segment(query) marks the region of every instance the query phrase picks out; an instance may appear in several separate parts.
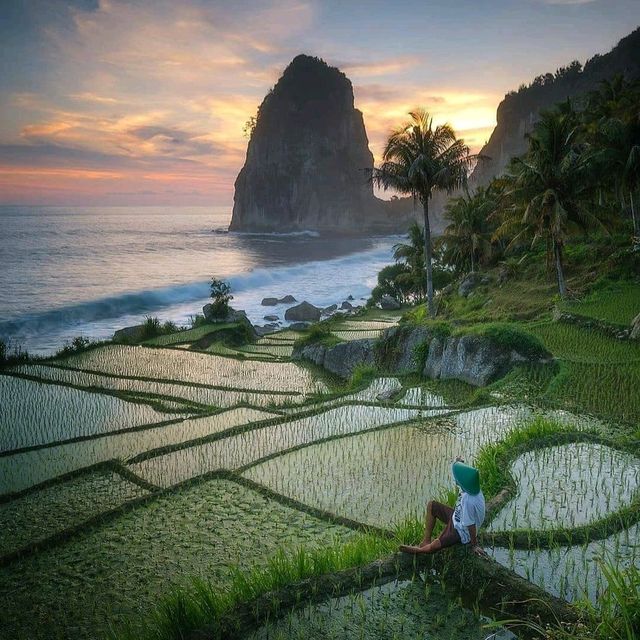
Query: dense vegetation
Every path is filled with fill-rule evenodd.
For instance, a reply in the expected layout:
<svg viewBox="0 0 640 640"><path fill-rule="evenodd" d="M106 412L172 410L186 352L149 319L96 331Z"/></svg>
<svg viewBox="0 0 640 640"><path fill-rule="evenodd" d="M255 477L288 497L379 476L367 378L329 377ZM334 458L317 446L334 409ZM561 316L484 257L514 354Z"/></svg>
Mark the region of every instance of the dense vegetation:
<svg viewBox="0 0 640 640"><path fill-rule="evenodd" d="M608 254L625 277L637 275L640 264L640 215L636 212L640 187L640 83L627 82L621 77L617 77L589 94L585 108L577 112L569 100L542 114L528 140L530 148L524 156L513 159L505 174L492 180L490 184L450 200L445 212L449 224L434 248L434 261L445 273L462 274L501 265L505 274L522 269L523 263L543 259L548 275L553 271L560 298L582 293L587 285L608 274L607 270L590 274L590 281L567 283L567 261L582 260L588 266L591 245L599 255L607 242L617 249ZM379 286L386 293L397 295L400 300L421 300L425 287L415 275L422 259L422 247L413 229L408 236L415 255L407 259L411 252L396 253L397 265L381 273Z"/></svg>

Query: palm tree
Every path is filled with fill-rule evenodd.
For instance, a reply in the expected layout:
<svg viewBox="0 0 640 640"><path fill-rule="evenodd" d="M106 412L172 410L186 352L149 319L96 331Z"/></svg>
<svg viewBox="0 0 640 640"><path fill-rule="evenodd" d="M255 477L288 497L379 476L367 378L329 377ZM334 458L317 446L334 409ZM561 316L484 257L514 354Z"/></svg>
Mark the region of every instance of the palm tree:
<svg viewBox="0 0 640 640"><path fill-rule="evenodd" d="M633 119L626 123L616 118L611 118L600 122L594 137L595 149L593 156L597 166L613 186L614 191L624 210L625 204L625 191L629 198L634 232L633 246L635 251L640 248L640 216L636 211L636 205L634 201L634 193L640 189L640 120Z"/></svg>
<svg viewBox="0 0 640 640"><path fill-rule="evenodd" d="M397 276L400 282L408 285L414 296L414 300L421 301L424 299L426 288L424 282L424 236L422 231L418 224L414 222L410 225L408 233L408 243L399 243L393 246L393 257L396 262L400 262L407 266L407 271Z"/></svg>
<svg viewBox="0 0 640 640"><path fill-rule="evenodd" d="M435 315L433 300L432 246L429 219L429 202L434 190L444 190L450 193L466 183L468 169L477 156L471 155L463 140L457 139L453 130L449 124L433 126L433 119L426 110L420 109L409 114L411 119L390 134L383 153L381 167L372 169L372 180L385 190L392 189L400 193L410 195L420 200L423 207L426 281L428 307L431 318Z"/></svg>
<svg viewBox="0 0 640 640"><path fill-rule="evenodd" d="M460 197L449 200L445 210L445 218L451 222L445 229L441 241L446 259L456 265L466 268L470 265L471 273L475 271L477 262L491 253L491 236L489 224L489 219L496 208L496 203L486 189L479 188L473 196L467 193Z"/></svg>
<svg viewBox="0 0 640 640"><path fill-rule="evenodd" d="M533 236L532 245L541 239L546 239L548 251L552 252L555 265L560 296L565 298L567 291L563 260L563 248L566 236L577 228L585 229L592 224L600 224L596 217L580 204L589 197L592 186L589 179L591 158L577 143L578 127L575 112L543 112L532 133L528 135L529 149L524 157L514 159L506 178L507 190L506 195L511 201L511 207L503 211L503 221L496 231L495 237L507 237L511 239L507 248L515 246L527 237Z"/></svg>

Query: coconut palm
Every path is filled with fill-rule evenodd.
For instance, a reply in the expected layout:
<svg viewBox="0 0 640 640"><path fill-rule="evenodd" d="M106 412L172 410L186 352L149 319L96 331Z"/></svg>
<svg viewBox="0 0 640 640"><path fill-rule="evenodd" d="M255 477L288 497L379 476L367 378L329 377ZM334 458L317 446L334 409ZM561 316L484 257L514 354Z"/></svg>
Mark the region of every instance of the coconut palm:
<svg viewBox="0 0 640 640"><path fill-rule="evenodd" d="M624 122L616 118L611 118L600 122L594 137L595 149L593 155L596 165L609 184L613 186L614 193L624 209L625 205L625 196L628 196L633 223L634 235L633 243L635 251L640 249L640 212L636 212L636 202L633 195L640 189L640 121L636 119Z"/></svg>
<svg viewBox="0 0 640 640"><path fill-rule="evenodd" d="M496 208L496 203L486 189L480 188L472 196L467 192L463 196L449 200L445 210L444 216L450 223L445 229L441 238L445 259L458 267L469 268L474 272L479 260L488 257L491 252L491 234L489 220Z"/></svg>
<svg viewBox="0 0 640 640"><path fill-rule="evenodd" d="M413 295L415 301L423 301L426 290L424 279L424 236L422 230L417 223L413 222L409 228L408 233L408 242L394 245L393 250L394 261L403 263L407 268L406 272L399 275L398 279L400 283L408 286Z"/></svg>
<svg viewBox="0 0 640 640"><path fill-rule="evenodd" d="M532 245L544 238L555 263L559 292L561 297L566 297L567 290L563 261L563 248L567 235L578 229L585 229L591 225L601 225L596 217L583 204L589 198L592 186L590 180L591 158L577 142L578 130L577 116L572 112L547 112L542 114L532 133L528 135L529 149L525 156L512 161L509 172L505 178L510 207L502 211L503 221L496 231L495 237L510 237L508 248L519 245L524 239L532 236Z"/></svg>
<svg viewBox="0 0 640 640"><path fill-rule="evenodd" d="M385 190L392 189L403 194L408 194L420 200L423 207L426 283L428 307L430 316L434 316L433 292L432 247L429 217L429 200L435 190L444 190L449 193L465 184L469 167L478 156L471 155L463 140L457 139L453 130L449 124L433 126L433 119L426 110L420 109L409 114L410 120L390 134L383 153L381 167L372 169L372 180Z"/></svg>

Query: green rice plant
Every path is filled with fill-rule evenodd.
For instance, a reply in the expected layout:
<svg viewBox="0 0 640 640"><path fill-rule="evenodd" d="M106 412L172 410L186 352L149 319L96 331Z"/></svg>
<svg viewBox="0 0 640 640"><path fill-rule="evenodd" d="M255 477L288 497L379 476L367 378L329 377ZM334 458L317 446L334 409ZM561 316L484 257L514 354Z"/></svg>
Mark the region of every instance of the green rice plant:
<svg viewBox="0 0 640 640"><path fill-rule="evenodd" d="M111 395L83 391L68 387L25 380L7 375L0 375L0 423L3 427L0 437L0 453L77 438L104 435L114 431L129 429L148 424L165 422L172 417L158 412L146 405L128 402ZM4 492L0 483L0 493Z"/></svg>
<svg viewBox="0 0 640 640"><path fill-rule="evenodd" d="M580 300L565 301L561 306L561 310L623 326L628 326L636 315L640 312L640 283L633 281L605 281Z"/></svg>
<svg viewBox="0 0 640 640"><path fill-rule="evenodd" d="M121 345L110 345L56 362L60 365L93 373L114 375L154 381L158 380L219 386L257 392L286 391L306 393L322 391L326 389L325 385L306 368L290 362L252 362L250 366L237 359L175 349L167 349Z"/></svg>
<svg viewBox="0 0 640 640"><path fill-rule="evenodd" d="M98 463L114 459L126 459L143 454L151 449L178 446L195 438L211 437L227 430L232 430L252 422L276 418L277 414L250 408L239 408L187 420L175 419L171 424L149 425L143 428L95 438L52 445L0 457L0 494L17 492L64 474Z"/></svg>
<svg viewBox="0 0 640 640"><path fill-rule="evenodd" d="M591 329L564 323L545 322L527 325L527 330L538 337L544 345L555 356L570 361L599 364L610 363L640 363L640 343L626 340L618 340Z"/></svg>
<svg viewBox="0 0 640 640"><path fill-rule="evenodd" d="M640 632L640 570L634 565L624 568L598 559L598 564L605 581L604 588L596 603L584 600L577 603L582 612L582 619L574 624L568 624L559 619L556 624L543 626L529 620L510 620L502 622L510 627L524 629L526 633L550 640L636 640Z"/></svg>
<svg viewBox="0 0 640 640"><path fill-rule="evenodd" d="M511 430L501 441L483 446L476 455L474 464L479 469L483 493L487 499L494 497L504 488L515 490L514 482L509 472L509 463L517 452L530 447L533 441L552 441L560 434L574 430L572 427L541 417L536 417L523 427Z"/></svg>
<svg viewBox="0 0 640 640"><path fill-rule="evenodd" d="M193 576L205 578L223 591L232 583L232 567L240 565L244 571L259 570L280 549L321 549L354 536L353 531L283 505L235 482L217 479L190 485L159 495L109 521L81 532L61 545L28 555L0 568L0 597L3 603L2 637L35 640L43 640L53 635L66 636L71 629L77 639L103 637L109 622L115 626L129 617L143 627L147 621L141 615L151 611L165 594L183 585Z"/></svg>
<svg viewBox="0 0 640 640"><path fill-rule="evenodd" d="M166 346L184 343L196 342L206 336L221 330L232 328L236 324L224 323L202 323L196 327L189 329L176 330L176 331L147 339L144 343L153 346Z"/></svg>

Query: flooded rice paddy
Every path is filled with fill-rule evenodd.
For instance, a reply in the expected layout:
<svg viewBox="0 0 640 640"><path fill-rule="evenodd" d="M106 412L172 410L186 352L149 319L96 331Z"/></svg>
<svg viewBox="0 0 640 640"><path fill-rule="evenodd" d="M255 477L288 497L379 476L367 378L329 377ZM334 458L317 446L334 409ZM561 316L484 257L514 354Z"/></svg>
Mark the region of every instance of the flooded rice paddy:
<svg viewBox="0 0 640 640"><path fill-rule="evenodd" d="M422 517L425 502L451 488L450 464L457 454L472 462L483 446L497 442L539 413L579 428L602 426L589 417L535 409L524 405L464 408L459 403L471 393L463 388L449 395L439 384L406 387L403 378L377 378L365 388L322 397L331 387L313 371L287 360L297 334L288 331L262 338L239 358L175 348L176 340L164 340L165 347L102 346L54 363L21 366L16 372L36 380L0 375L0 597L0 627L10 638L97 637L124 620L139 619L171 588L197 576L224 587L235 570L263 566L278 549L315 548L353 537L353 530L310 514L320 510L364 524L387 529L409 516ZM514 460L511 472L520 490L503 507L490 527L546 530L590 524L630 504L639 491L640 461L629 454L594 443L578 443L528 451ZM437 584L415 582L391 583L306 608L256 632L254 638L392 638L399 627L404 639L423 636L485 638L482 620L440 592ZM498 561L563 598L596 597L603 585L596 558L613 553L621 563L640 563L637 524L605 539L580 546L521 549L489 549ZM346 334L374 333L390 326L390 321L343 322L335 329ZM159 412L147 403L153 400L174 412ZM198 340L201 334L184 335L183 339ZM206 475L225 471L228 477Z"/></svg>

